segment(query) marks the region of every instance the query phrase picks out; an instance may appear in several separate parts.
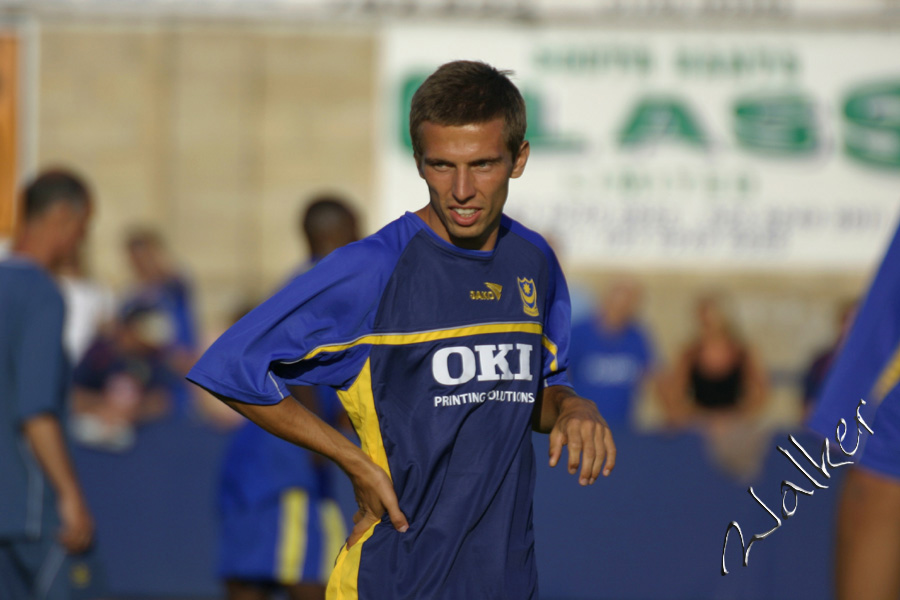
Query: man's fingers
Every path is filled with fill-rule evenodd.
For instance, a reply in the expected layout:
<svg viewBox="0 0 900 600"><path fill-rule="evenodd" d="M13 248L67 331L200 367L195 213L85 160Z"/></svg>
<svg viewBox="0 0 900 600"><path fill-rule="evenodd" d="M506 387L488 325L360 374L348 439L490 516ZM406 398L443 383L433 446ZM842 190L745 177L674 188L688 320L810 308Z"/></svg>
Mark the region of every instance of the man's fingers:
<svg viewBox="0 0 900 600"><path fill-rule="evenodd" d="M581 436L583 441L583 445L581 465L581 471L579 479L579 483L584 486L592 483L599 473L599 466L602 462L605 453L602 445L597 444L597 438L596 433L599 428L595 423L589 422L584 422L581 427Z"/></svg>
<svg viewBox="0 0 900 600"><path fill-rule="evenodd" d="M407 531L409 527L407 519L404 513L400 510L396 496L392 487L391 489L390 497L386 499L385 506L391 521L395 529L403 533Z"/></svg>
<svg viewBox="0 0 900 600"><path fill-rule="evenodd" d="M603 472L604 476L608 476L615 466L616 460L616 449L612 434L610 430L606 428L603 440L606 451L606 464Z"/></svg>
<svg viewBox="0 0 900 600"><path fill-rule="evenodd" d="M389 511L389 516L392 523L397 531L404 533L408 530L409 526L405 514L398 509L394 511Z"/></svg>
<svg viewBox="0 0 900 600"><path fill-rule="evenodd" d="M596 452L592 465L590 478L588 483L593 484L599 476L603 466L604 462L607 458L607 450L604 441L604 437L605 431L603 427L596 427L593 432L593 441Z"/></svg>
<svg viewBox="0 0 900 600"><path fill-rule="evenodd" d="M568 439L568 472L573 475L577 472L581 454L583 447L583 443L580 431L577 427L570 428Z"/></svg>
<svg viewBox="0 0 900 600"><path fill-rule="evenodd" d="M565 434L557 428L555 428L550 432L549 457L549 463L550 467L555 467L561 456L563 447L566 443Z"/></svg>
<svg viewBox="0 0 900 600"><path fill-rule="evenodd" d="M397 495L390 480L385 473L382 484L379 488L379 499L384 509L388 514L391 521L396 530L401 532L406 532L409 526L405 514L400 510Z"/></svg>
<svg viewBox="0 0 900 600"><path fill-rule="evenodd" d="M379 521L379 518L369 513L362 516L356 523L351 531L347 541L347 547L348 549L357 543L366 531L375 523Z"/></svg>
<svg viewBox="0 0 900 600"><path fill-rule="evenodd" d="M387 511L393 525L395 529L401 533L406 533L406 530L409 529L409 523L406 519L406 515L404 515L402 510L400 510L400 506L397 502L397 496L394 492L394 488L392 486L389 496L385 500L384 506Z"/></svg>

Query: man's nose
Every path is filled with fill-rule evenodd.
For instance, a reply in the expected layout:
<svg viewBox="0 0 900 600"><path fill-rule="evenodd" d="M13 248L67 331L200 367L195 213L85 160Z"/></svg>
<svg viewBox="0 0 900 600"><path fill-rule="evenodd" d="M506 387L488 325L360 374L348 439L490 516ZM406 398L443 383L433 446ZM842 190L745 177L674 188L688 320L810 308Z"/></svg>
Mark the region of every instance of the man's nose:
<svg viewBox="0 0 900 600"><path fill-rule="evenodd" d="M470 172L468 168L457 169L454 180L452 192L455 200L459 202L463 202L472 198L475 194L475 189L473 180Z"/></svg>

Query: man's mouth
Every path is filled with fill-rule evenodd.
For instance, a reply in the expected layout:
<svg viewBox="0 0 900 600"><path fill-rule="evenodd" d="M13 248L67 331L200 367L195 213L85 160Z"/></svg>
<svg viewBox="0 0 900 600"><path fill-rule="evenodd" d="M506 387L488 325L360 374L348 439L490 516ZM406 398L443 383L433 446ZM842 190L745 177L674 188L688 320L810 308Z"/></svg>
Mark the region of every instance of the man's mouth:
<svg viewBox="0 0 900 600"><path fill-rule="evenodd" d="M450 207L451 217L455 224L460 227L470 227L474 225L478 222L480 216L481 210L480 208L459 207Z"/></svg>
<svg viewBox="0 0 900 600"><path fill-rule="evenodd" d="M455 212L464 218L472 217L477 213L478 209L474 208L463 208L458 207L450 209Z"/></svg>

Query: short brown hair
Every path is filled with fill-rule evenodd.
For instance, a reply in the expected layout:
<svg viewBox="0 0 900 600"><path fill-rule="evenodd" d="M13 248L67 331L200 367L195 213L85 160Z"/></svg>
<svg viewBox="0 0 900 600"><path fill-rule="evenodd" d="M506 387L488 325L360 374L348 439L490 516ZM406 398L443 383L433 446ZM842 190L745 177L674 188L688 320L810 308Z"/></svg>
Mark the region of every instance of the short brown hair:
<svg viewBox="0 0 900 600"><path fill-rule="evenodd" d="M427 121L442 126L460 126L475 123L483 123L499 117L504 119L504 139L511 153L515 159L524 140L527 126L525 102L519 91L508 77L513 71L501 71L483 62L469 61L454 61L443 65L427 78L414 94L411 102L410 119L410 134L415 155L422 155L423 151L420 130L422 124Z"/></svg>
<svg viewBox="0 0 900 600"><path fill-rule="evenodd" d="M44 171L28 184L23 193L23 215L25 220L29 221L41 216L52 206L61 202L83 209L90 204L91 196L90 190L84 180L74 172L60 168Z"/></svg>

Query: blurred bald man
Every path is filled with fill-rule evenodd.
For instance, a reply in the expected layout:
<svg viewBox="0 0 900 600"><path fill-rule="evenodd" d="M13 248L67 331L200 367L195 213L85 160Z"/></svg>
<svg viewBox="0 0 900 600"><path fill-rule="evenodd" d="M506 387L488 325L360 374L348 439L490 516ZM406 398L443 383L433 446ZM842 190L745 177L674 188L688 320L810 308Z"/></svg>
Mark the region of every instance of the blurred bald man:
<svg viewBox="0 0 900 600"><path fill-rule="evenodd" d="M64 300L50 273L74 252L84 236L91 211L90 195L84 182L72 173L52 170L39 176L23 191L22 219L10 257L0 263L0 483L0 598L7 600L67 600L70 594L66 554L82 553L92 543L94 524L73 467L62 428L71 370L63 346Z"/></svg>

